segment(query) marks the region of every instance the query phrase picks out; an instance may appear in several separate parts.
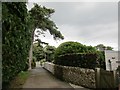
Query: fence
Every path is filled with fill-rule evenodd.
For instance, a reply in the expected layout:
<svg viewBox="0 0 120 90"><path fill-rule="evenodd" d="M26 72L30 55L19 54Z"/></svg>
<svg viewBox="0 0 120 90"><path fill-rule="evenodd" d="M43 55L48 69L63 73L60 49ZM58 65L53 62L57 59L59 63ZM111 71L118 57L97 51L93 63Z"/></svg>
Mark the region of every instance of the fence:
<svg viewBox="0 0 120 90"><path fill-rule="evenodd" d="M95 75L96 79L96 88L117 88L119 83L117 73L116 71L108 71L98 68L97 68L95 72L96 74L95 73L96 77Z"/></svg>
<svg viewBox="0 0 120 90"><path fill-rule="evenodd" d="M64 66L56 65L52 63L45 62L44 64L44 68L46 69L58 78L64 80L64 81L72 83L78 85L83 86L89 88L117 88L119 83L117 74L116 73L118 72L114 71L108 71L98 68L95 69L95 71L91 69L87 69L76 67L72 67Z"/></svg>

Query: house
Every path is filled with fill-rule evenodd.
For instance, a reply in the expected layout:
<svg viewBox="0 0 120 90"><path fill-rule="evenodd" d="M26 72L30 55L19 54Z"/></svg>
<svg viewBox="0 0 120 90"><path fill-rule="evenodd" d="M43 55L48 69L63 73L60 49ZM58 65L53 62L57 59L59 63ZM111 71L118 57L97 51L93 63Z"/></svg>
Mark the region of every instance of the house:
<svg viewBox="0 0 120 90"><path fill-rule="evenodd" d="M120 55L120 52L119 51L105 50L105 58L106 66L106 70L111 71L115 70L119 67L117 66L120 66L120 56L118 55L118 51Z"/></svg>

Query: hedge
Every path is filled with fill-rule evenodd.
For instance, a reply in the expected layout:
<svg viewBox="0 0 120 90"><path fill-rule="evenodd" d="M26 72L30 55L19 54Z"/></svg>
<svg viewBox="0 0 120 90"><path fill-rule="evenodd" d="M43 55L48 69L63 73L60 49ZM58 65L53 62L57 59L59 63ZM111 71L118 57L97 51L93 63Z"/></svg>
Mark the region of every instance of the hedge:
<svg viewBox="0 0 120 90"><path fill-rule="evenodd" d="M66 66L71 66L76 67L87 68L94 69L96 66L96 62L97 58L98 58L96 53L91 53L87 54L83 53L71 53L73 54L69 54L61 55L57 58L56 59L54 62L56 64Z"/></svg>
<svg viewBox="0 0 120 90"><path fill-rule="evenodd" d="M59 45L55 51L55 59L56 59L61 55L75 53L95 53L97 51L94 47L90 46L87 46L82 44L78 42L68 41L69 42L65 42Z"/></svg>
<svg viewBox="0 0 120 90"><path fill-rule="evenodd" d="M29 28L27 24L27 12L26 3L24 2L3 2L2 5L2 36L2 58L3 56L2 63L2 76L3 88L5 84L9 83L11 79L13 79L19 72L27 69L28 67L28 59L27 59L29 51L30 45L31 31L27 28Z"/></svg>
<svg viewBox="0 0 120 90"><path fill-rule="evenodd" d="M77 42L69 41L67 42L65 42L59 45L55 51L55 58L56 58L61 55L73 53L77 53L84 52L85 48L84 50L84 45L83 45Z"/></svg>
<svg viewBox="0 0 120 90"><path fill-rule="evenodd" d="M96 67L96 63L98 58L97 50L93 47L91 46L87 46L82 44L78 42L68 41L69 42L65 42L59 45L57 49L55 51L55 58L54 63L56 64L68 66L72 66L86 68L94 68Z"/></svg>

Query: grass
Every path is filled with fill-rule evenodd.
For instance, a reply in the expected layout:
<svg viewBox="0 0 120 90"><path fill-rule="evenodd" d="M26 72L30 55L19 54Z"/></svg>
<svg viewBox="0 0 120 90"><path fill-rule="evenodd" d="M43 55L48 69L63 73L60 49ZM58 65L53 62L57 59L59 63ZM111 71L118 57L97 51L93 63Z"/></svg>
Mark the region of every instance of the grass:
<svg viewBox="0 0 120 90"><path fill-rule="evenodd" d="M9 88L22 88L22 87L27 79L29 75L29 71L22 71L15 77L16 78L12 80L10 84Z"/></svg>

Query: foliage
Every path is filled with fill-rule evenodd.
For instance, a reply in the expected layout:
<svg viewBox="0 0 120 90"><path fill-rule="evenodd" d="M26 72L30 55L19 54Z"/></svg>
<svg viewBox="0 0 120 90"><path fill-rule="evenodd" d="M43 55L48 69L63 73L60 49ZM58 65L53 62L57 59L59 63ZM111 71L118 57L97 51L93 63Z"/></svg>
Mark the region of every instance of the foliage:
<svg viewBox="0 0 120 90"><path fill-rule="evenodd" d="M37 41L37 42L40 47L41 43L43 45L48 45L48 43L42 41L38 38L39 39L34 40Z"/></svg>
<svg viewBox="0 0 120 90"><path fill-rule="evenodd" d="M34 43L33 46L33 56L36 57L36 61L40 61L40 60L45 58L45 54L43 50L43 46L38 43Z"/></svg>
<svg viewBox="0 0 120 90"><path fill-rule="evenodd" d="M76 42L68 41L70 42L65 42L58 46L58 47L55 52L55 59L54 63L57 64L71 66L77 66L87 68L95 68L97 59L98 58L97 53L97 51L94 47L90 46L86 46L81 44L77 42Z"/></svg>
<svg viewBox="0 0 120 90"><path fill-rule="evenodd" d="M97 63L97 67L101 68L105 70L106 69L105 62L105 55L104 51L97 51L98 58Z"/></svg>
<svg viewBox="0 0 120 90"><path fill-rule="evenodd" d="M36 57L33 57L31 64L31 67L32 69L36 67Z"/></svg>
<svg viewBox="0 0 120 90"><path fill-rule="evenodd" d="M44 59L43 58L40 62L41 67L44 63L45 62L47 61Z"/></svg>
<svg viewBox="0 0 120 90"><path fill-rule="evenodd" d="M3 67L2 69L2 73L3 83L7 83L16 75L21 71L26 69L27 66L28 68L27 63L28 62L27 59L28 53L30 46L30 42L31 32L28 28L29 24L28 23L29 20L27 12L26 3L22 2L21 3L17 2L6 2L8 3L3 2L2 5L2 36L2 48L3 46L2 55L3 58L2 63Z"/></svg>
<svg viewBox="0 0 120 90"><path fill-rule="evenodd" d="M29 14L31 22L31 29L32 31L31 38L32 36L31 40L32 38L31 42L31 46L29 56L29 68L31 68L31 63L30 65L32 58L32 56L33 52L32 54L33 50L32 52L33 47L34 35L34 33L36 29L41 29L37 31L40 32L36 35L35 33L35 37L40 37L38 36L42 34L41 31L47 31L48 30L55 40L60 39L64 39L64 38L61 33L62 32L58 31L58 29L55 24L51 19L52 18L50 18L53 13L55 12L54 9L49 9L43 6L36 4L34 4L34 6L29 12ZM42 43L40 40L39 38L40 43Z"/></svg>
<svg viewBox="0 0 120 90"><path fill-rule="evenodd" d="M50 62L53 61L54 57L54 53L56 48L54 46L50 46L48 45L43 48L42 44L41 46L40 43L34 43L33 48L33 56L36 57L36 61L39 61L43 59L47 59L45 60Z"/></svg>
<svg viewBox="0 0 120 90"><path fill-rule="evenodd" d="M113 50L113 47L109 46L106 46L106 50Z"/></svg>
<svg viewBox="0 0 120 90"><path fill-rule="evenodd" d="M75 53L83 52L83 50L84 46L81 44L77 42L76 42L68 41L70 42L65 42L59 45L55 52L55 60L58 56L66 54Z"/></svg>
<svg viewBox="0 0 120 90"><path fill-rule="evenodd" d="M63 39L64 39L64 38L60 32L59 30L58 32L58 29L55 24L50 18L51 14L53 14L55 12L54 9L49 9L43 6L43 7L37 4L34 4L34 6L29 12L30 15L33 20L33 29L34 31L37 27L37 30L39 28L44 31L49 30L50 34L53 35L54 40L55 39L60 39L58 38Z"/></svg>
<svg viewBox="0 0 120 90"><path fill-rule="evenodd" d="M53 21L51 21L50 17L53 12L54 14L54 10L52 9L48 9L45 7L40 6L36 4L35 5L29 12L27 11L26 4L25 2L3 2L2 5L2 31L3 29L2 36L2 45L3 49L2 53L3 59L2 65L3 63L2 74L3 80L1 80L5 83L9 82L16 74L23 70L26 70L28 67L28 53L30 49L31 41L33 44L33 38L34 30L37 28L39 28L44 31L49 30L50 34L53 35L54 39L58 39L59 38L63 39L63 37L59 30L58 29ZM30 55L32 55L31 52Z"/></svg>
<svg viewBox="0 0 120 90"><path fill-rule="evenodd" d="M48 45L44 47L45 56L47 57L45 57L46 61L51 62L54 60L54 56L55 50L56 48L54 46L50 46Z"/></svg>
<svg viewBox="0 0 120 90"><path fill-rule="evenodd" d="M22 71L19 73L18 74L11 82L9 86L9 88L18 88L22 88L22 87L26 81L29 75L29 72L27 71ZM19 90L20 89L18 89L18 90Z"/></svg>
<svg viewBox="0 0 120 90"><path fill-rule="evenodd" d="M69 54L61 55L56 59L54 63L57 64L65 66L70 66L77 67L86 68L95 69L96 66L97 54L92 54L94 53L90 54L89 52L89 54L81 53L71 53L73 54Z"/></svg>
<svg viewBox="0 0 120 90"><path fill-rule="evenodd" d="M61 55L75 53L92 53L96 52L96 49L94 47L90 46L86 46L79 43L78 42L68 41L69 42L65 42L59 45L55 52L55 58L56 60L58 56L59 57Z"/></svg>
<svg viewBox="0 0 120 90"><path fill-rule="evenodd" d="M96 49L101 51L108 50L112 50L114 49L110 46L105 46L102 44L97 44L99 45L95 46Z"/></svg>
<svg viewBox="0 0 120 90"><path fill-rule="evenodd" d="M91 46L87 46L83 45L85 46L84 49L84 53L96 53L97 52L96 48L95 48Z"/></svg>

